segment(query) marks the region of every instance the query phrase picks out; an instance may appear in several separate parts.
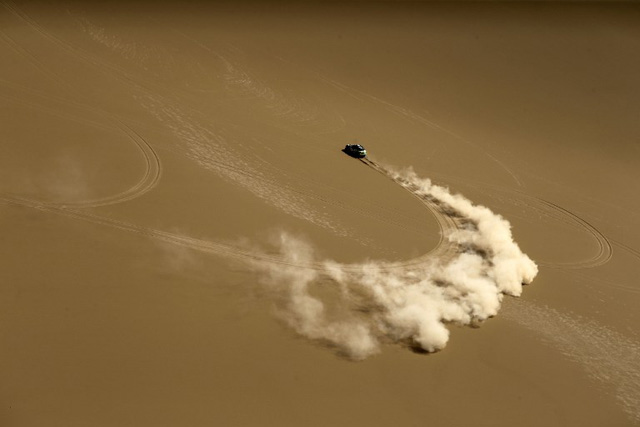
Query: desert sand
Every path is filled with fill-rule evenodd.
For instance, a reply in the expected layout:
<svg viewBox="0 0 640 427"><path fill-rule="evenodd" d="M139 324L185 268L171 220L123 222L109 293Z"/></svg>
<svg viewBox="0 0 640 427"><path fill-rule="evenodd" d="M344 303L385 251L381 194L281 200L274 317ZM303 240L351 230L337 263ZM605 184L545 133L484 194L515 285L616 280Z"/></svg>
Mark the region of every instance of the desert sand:
<svg viewBox="0 0 640 427"><path fill-rule="evenodd" d="M628 426L640 424L640 120L640 7L632 3L603 3L219 2L4 2L0 3L0 102L1 110L0 199L2 280L0 286L0 426L424 426ZM346 156L340 149L353 142L363 144L370 154L365 162Z"/></svg>

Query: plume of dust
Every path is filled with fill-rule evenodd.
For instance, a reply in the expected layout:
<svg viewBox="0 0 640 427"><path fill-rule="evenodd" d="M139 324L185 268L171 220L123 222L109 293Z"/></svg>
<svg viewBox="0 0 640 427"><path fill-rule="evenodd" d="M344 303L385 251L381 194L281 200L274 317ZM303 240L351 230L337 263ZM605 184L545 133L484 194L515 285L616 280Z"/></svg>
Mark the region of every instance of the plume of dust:
<svg viewBox="0 0 640 427"><path fill-rule="evenodd" d="M531 283L537 273L537 266L513 241L509 222L485 207L474 205L467 199L416 175L411 169L397 172L385 169L389 177L419 197L431 201L440 208L440 212L456 219L458 226L445 236L448 244L455 247L455 255L428 258L421 264L401 267L382 261L372 261L360 264L343 264L319 258L310 244L287 233L281 233L276 243L282 256L281 262L254 261L253 265L261 274L261 279L278 297L278 312L281 318L300 335L329 345L345 356L356 360L363 359L378 352L382 342L402 343L427 352L437 351L445 347L449 338L448 324L475 325L497 314L504 294L520 296L523 284Z"/></svg>

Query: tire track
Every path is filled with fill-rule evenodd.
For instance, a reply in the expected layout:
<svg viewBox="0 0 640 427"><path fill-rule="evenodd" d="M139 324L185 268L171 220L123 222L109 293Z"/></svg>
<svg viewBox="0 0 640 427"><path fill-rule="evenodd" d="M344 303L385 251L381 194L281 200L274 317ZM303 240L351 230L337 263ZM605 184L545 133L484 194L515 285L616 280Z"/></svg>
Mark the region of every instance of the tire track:
<svg viewBox="0 0 640 427"><path fill-rule="evenodd" d="M615 245L626 251L634 257L640 260L640 251L639 251L635 249L616 240L615 240L610 241Z"/></svg>
<svg viewBox="0 0 640 427"><path fill-rule="evenodd" d="M128 136L134 143L139 150L143 157L145 162L145 170L141 179L133 186L119 193L101 198L76 202L57 204L62 207L69 207L82 208L106 206L121 203L132 200L141 196L155 188L159 182L162 175L162 165L159 157L157 153L147 141L137 132L120 122L120 130Z"/></svg>
<svg viewBox="0 0 640 427"><path fill-rule="evenodd" d="M528 195L516 190L499 189L493 191L499 191L505 193L510 193L507 197L512 204L522 206L531 211L536 211L540 214L556 220L576 229L585 234L589 235L595 243L597 247L595 255L568 262L538 261L538 265L549 268L576 269L592 268L604 265L612 259L613 255L613 248L611 243L607 237L597 228L592 224L577 214L557 204L542 198Z"/></svg>
<svg viewBox="0 0 640 427"><path fill-rule="evenodd" d="M501 187L485 183L470 183L453 176L442 174L437 174L448 181L455 182L475 189L498 201L527 209L576 229L590 236L597 246L596 252L594 255L573 261L565 262L541 261L536 262L541 266L548 268L579 269L599 267L607 263L613 258L613 244L602 231L576 213L544 198L530 195L520 190Z"/></svg>
<svg viewBox="0 0 640 427"><path fill-rule="evenodd" d="M112 124L103 124L55 109L29 102L21 98L5 95L15 102L26 104L33 108L40 109L54 115L102 129L116 130L126 135L128 139L132 141L142 155L145 165L145 169L140 180L129 188L121 192L101 198L71 202L57 203L57 205L80 208L85 207L96 207L125 202L139 197L153 189L158 183L162 174L162 166L158 154L148 142L141 135L115 116L97 108L79 103L48 96L30 88L21 88L32 94L77 108L95 113L107 119ZM10 1L2 1L1 5L13 15L25 22L27 26L68 53L103 70L106 68L119 75L126 77L126 84L133 84L137 89L145 90L143 87L134 82L130 74L120 68L112 66L104 61L96 60L49 33L27 14ZM64 87L70 87L55 74L49 71L32 55L16 43L7 35L3 31L0 35L5 43L19 55L23 57L48 77ZM114 75L117 79L123 80L116 75ZM21 85L11 84L15 86Z"/></svg>
<svg viewBox="0 0 640 427"><path fill-rule="evenodd" d="M75 107L80 107L84 110L93 112L105 118L111 124L98 122L90 119L80 117L79 115L66 112L61 109L50 108L43 105L27 101L22 98L1 93L0 96L9 99L13 102L25 105L30 108L42 110L49 114L107 131L116 131L125 135L132 141L141 154L144 160L145 168L141 179L132 186L121 192L101 198L71 202L55 203L47 203L53 205L76 207L96 207L110 205L125 202L139 197L153 189L159 182L162 175L162 165L158 154L148 142L137 132L116 117L110 114L93 107L69 102L64 102Z"/></svg>
<svg viewBox="0 0 640 427"><path fill-rule="evenodd" d="M587 221L574 213L556 204L540 198L534 198L540 203L546 206L551 210L563 215L587 233L591 235L598 245L598 250L596 254L590 258L569 263L560 263L540 262L539 265L554 268L568 268L572 269L591 268L597 267L605 264L610 261L613 255L613 249L610 241L595 227Z"/></svg>
<svg viewBox="0 0 640 427"><path fill-rule="evenodd" d="M407 261L393 262L388 264L389 267L396 268L405 267L423 263L429 258L444 256L452 256L455 252L456 245L448 242L444 237L453 231L462 228L462 224L454 219L454 216L448 211L432 197L426 195L422 195L414 185L400 178L395 177L385 168L376 162L368 158L360 159L361 162L382 175L398 184L416 198L430 211L437 223L440 231L439 236L439 240L435 247L430 251L416 258Z"/></svg>

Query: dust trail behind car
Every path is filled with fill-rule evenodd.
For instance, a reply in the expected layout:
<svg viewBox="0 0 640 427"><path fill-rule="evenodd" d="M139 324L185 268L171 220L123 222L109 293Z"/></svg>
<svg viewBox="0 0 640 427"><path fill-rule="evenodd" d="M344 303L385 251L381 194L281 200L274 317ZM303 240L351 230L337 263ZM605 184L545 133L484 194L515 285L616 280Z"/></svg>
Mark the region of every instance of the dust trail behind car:
<svg viewBox="0 0 640 427"><path fill-rule="evenodd" d="M447 324L476 325L497 314L504 295L520 296L523 284L530 283L537 274L537 266L513 241L509 222L486 207L475 205L464 197L417 175L412 169L397 170L366 158L359 161L391 179L418 199L433 213L441 228L441 241L434 250L418 258L403 262L370 261L356 264L345 264L319 258L310 243L284 232L279 237L278 248L286 263L276 265L258 260L252 263L261 274L261 280L277 295L278 311L283 320L303 336L326 344L341 354L354 359L362 359L379 351L382 342L395 342L421 351L432 352L444 348L449 338ZM303 267L309 265L320 266L313 269Z"/></svg>

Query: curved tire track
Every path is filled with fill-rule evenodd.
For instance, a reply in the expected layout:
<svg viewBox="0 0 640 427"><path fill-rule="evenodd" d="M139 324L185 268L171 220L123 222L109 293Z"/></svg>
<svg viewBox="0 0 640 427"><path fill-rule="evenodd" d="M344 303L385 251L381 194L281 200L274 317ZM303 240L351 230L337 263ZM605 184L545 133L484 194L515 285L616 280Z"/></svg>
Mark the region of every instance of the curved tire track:
<svg viewBox="0 0 640 427"><path fill-rule="evenodd" d="M542 198L528 195L516 190L498 189L494 189L504 193L510 193L510 203L519 204L525 206L528 210L535 211L575 228L590 236L597 246L596 252L594 255L573 261L565 262L539 261L538 265L550 268L578 269L587 268L594 268L605 264L610 261L613 256L613 246L609 239L597 228L592 224L577 214L557 204Z"/></svg>
<svg viewBox="0 0 640 427"><path fill-rule="evenodd" d="M565 262L537 261L538 265L550 268L581 269L597 267L605 264L613 258L613 245L610 239L606 237L604 233L591 223L576 213L557 204L543 198L527 194L522 191L484 183L471 183L451 175L439 174L437 175L451 182L456 182L475 189L499 201L522 207L530 211L537 212L541 215L551 218L590 236L596 244L597 249L594 255L573 261Z"/></svg>
<svg viewBox="0 0 640 427"><path fill-rule="evenodd" d="M25 105L30 108L39 109L49 114L104 130L116 130L126 135L134 144L141 153L145 163L145 167L142 178L132 186L121 192L100 198L73 202L64 202L60 203L50 202L45 204L72 207L96 207L110 205L127 201L137 198L151 190L158 184L162 174L162 165L158 154L148 142L138 133L115 116L93 107L55 99L56 102L62 102L75 108L79 107L84 110L91 111L106 118L107 123L101 123L61 110L43 106L12 95L0 94L0 97Z"/></svg>
<svg viewBox="0 0 640 427"><path fill-rule="evenodd" d="M417 188L413 187L410 183L399 178L394 177L389 171L376 162L368 158L359 160L372 169L395 182L415 197L430 211L437 223L440 230L439 240L435 247L430 251L416 258L410 260L388 263L387 266L391 268L397 268L410 266L424 263L427 259L439 256L451 256L455 251L455 245L447 242L445 236L452 231L462 227L452 216L445 213L442 207L437 204L434 199L419 193Z"/></svg>
<svg viewBox="0 0 640 427"><path fill-rule="evenodd" d="M539 262L541 266L556 268L569 268L573 269L586 268L591 268L603 265L610 261L613 255L613 250L611 242L606 237L603 233L590 223L572 212L553 203L543 199L535 198L539 202L547 206L553 211L557 212L565 216L576 225L587 233L591 235L598 245L598 250L596 254L590 258L588 258L569 263L561 263Z"/></svg>
<svg viewBox="0 0 640 427"><path fill-rule="evenodd" d="M70 207L79 208L107 206L132 200L141 196L156 187L162 174L162 165L159 157L157 153L147 141L138 133L129 127L121 123L120 129L133 141L143 156L145 163L145 170L141 179L133 186L119 193L105 197L96 199L69 203L61 203L56 205L63 207Z"/></svg>

